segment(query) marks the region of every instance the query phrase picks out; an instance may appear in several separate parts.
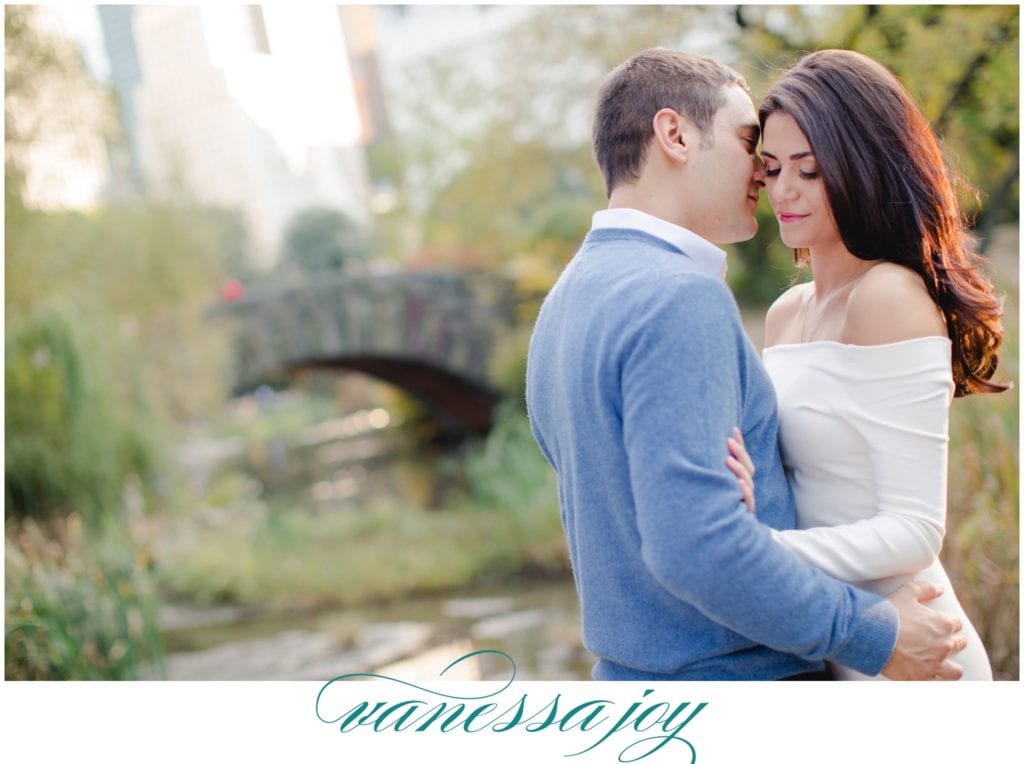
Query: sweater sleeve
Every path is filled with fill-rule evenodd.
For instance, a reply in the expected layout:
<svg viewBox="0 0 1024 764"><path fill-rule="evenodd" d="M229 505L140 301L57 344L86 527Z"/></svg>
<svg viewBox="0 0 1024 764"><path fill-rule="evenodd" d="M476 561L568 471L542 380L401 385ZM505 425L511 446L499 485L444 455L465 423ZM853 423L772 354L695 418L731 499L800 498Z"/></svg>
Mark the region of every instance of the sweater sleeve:
<svg viewBox="0 0 1024 764"><path fill-rule="evenodd" d="M878 674L892 653L898 627L895 609L882 599L839 582L800 561L772 539L769 530L744 509L734 477L725 465L727 434L742 420L746 397L748 346L732 296L723 284L703 278L664 284L644 315L635 317L635 333L621 367L623 429L644 563L667 592L697 608L709 618L758 643L811 660L829 659L868 674Z"/></svg>
<svg viewBox="0 0 1024 764"><path fill-rule="evenodd" d="M895 347L851 348L844 359L850 366L849 395L835 402L837 415L861 438L870 466L870 475L865 476L876 501L876 513L867 518L844 524L774 532L776 540L805 561L835 577L850 582L864 582L919 572L932 563L939 554L945 530L947 470L948 410L953 387L947 351L935 353L935 342L900 347L899 357L878 363L880 355L893 352ZM833 366L832 374L842 374L844 368Z"/></svg>

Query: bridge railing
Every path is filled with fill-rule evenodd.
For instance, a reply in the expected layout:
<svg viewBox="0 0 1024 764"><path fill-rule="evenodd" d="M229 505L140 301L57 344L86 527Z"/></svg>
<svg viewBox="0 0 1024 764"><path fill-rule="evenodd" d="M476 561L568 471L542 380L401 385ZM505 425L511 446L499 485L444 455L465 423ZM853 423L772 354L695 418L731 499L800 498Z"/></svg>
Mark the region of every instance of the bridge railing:
<svg viewBox="0 0 1024 764"><path fill-rule="evenodd" d="M475 390L486 397L496 398L486 370L500 332L514 322L518 298L513 280L493 274L461 271L418 271L414 272L356 275L333 275L255 289L236 301L221 304L210 311L213 316L230 319L234 325L237 353L236 377L240 387L250 387L307 366L329 366L370 369L383 368L381 362L435 370L441 377L459 385L463 391Z"/></svg>

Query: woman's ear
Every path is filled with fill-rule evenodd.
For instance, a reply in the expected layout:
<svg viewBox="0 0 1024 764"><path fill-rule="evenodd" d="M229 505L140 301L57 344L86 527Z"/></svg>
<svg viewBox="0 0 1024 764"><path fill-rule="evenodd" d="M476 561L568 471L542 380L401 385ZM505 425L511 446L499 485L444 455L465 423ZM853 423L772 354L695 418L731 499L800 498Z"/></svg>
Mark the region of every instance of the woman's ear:
<svg viewBox="0 0 1024 764"><path fill-rule="evenodd" d="M658 111L653 118L654 141L661 151L670 161L682 163L686 162L689 148L693 142L694 133L692 121L670 108L666 107Z"/></svg>

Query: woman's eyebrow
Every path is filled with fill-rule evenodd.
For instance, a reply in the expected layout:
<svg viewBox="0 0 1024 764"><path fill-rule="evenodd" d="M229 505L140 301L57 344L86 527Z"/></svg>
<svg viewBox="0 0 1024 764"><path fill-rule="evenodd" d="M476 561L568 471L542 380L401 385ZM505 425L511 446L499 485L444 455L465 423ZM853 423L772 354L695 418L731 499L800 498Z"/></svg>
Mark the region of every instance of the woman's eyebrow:
<svg viewBox="0 0 1024 764"><path fill-rule="evenodd" d="M809 156L813 156L813 151L803 151L805 152L800 152L790 155L789 159L793 161L801 159ZM761 155L769 157L773 159L778 159L775 155L762 149Z"/></svg>

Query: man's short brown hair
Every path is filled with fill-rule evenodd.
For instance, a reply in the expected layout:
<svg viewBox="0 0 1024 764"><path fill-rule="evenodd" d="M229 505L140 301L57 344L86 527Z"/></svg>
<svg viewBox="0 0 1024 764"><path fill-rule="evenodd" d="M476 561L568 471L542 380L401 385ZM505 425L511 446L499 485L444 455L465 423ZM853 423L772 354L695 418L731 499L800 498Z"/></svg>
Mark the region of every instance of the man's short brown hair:
<svg viewBox="0 0 1024 764"><path fill-rule="evenodd" d="M621 182L638 180L653 134L653 117L663 108L670 108L693 121L703 136L709 138L714 116L726 101L725 86L737 85L750 92L744 78L734 70L707 57L660 48L653 48L638 53L612 71L604 81L598 96L593 131L593 148L595 157L604 177L607 195Z"/></svg>

